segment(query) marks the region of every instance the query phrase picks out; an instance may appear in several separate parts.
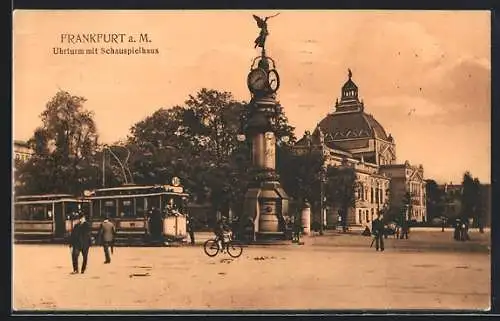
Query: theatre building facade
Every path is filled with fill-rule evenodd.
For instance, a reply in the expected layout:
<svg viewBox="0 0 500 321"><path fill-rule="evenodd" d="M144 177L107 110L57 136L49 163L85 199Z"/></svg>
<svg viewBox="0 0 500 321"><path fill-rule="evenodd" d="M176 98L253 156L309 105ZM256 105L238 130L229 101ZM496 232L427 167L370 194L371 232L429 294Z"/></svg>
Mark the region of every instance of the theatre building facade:
<svg viewBox="0 0 500 321"><path fill-rule="evenodd" d="M321 120L312 132L306 131L303 137L296 143L295 150L296 154L303 154L315 150L321 151L325 157L325 166L346 167L352 168L356 174L355 195L356 199L355 206L348 211L347 219L349 224L362 226L369 225L374 218L381 212L390 213L406 213L407 219L414 220L419 222L426 221L426 203L424 172L422 165L414 166L407 161L401 164L397 164L395 140L371 114L366 113L364 103L358 96L358 88L352 79L352 75L349 70L349 78L342 88L340 101L336 101L334 110ZM334 205L327 208L324 214L326 225L333 225L337 220L338 214L338 208Z"/></svg>

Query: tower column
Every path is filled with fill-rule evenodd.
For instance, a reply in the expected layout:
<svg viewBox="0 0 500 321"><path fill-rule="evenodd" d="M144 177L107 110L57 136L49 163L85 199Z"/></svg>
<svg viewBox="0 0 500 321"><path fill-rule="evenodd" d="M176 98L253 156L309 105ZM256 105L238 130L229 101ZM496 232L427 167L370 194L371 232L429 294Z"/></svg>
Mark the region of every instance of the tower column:
<svg viewBox="0 0 500 321"><path fill-rule="evenodd" d="M245 135L252 144L252 162L254 179L245 196L244 205L244 217L253 221L255 234L258 239L280 239L284 237L285 223L288 213L288 197L281 186L276 170L276 144L277 140L273 126L279 105L276 99L276 93L279 87L279 78L273 58L267 57L263 49L261 56L255 58L248 76L247 84L252 96L247 108L249 109L249 118L245 126ZM254 67L256 60L258 64Z"/></svg>

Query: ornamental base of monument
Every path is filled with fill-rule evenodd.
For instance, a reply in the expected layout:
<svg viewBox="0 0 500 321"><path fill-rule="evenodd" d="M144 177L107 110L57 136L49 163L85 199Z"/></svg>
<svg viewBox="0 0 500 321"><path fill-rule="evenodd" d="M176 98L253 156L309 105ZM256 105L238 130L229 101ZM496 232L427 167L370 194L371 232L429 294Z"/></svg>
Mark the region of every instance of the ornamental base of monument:
<svg viewBox="0 0 500 321"><path fill-rule="evenodd" d="M259 187L249 188L245 196L244 211L244 220L252 220L254 225L254 230L256 239L283 239L285 236L285 222L288 217L288 197L278 181L264 182Z"/></svg>

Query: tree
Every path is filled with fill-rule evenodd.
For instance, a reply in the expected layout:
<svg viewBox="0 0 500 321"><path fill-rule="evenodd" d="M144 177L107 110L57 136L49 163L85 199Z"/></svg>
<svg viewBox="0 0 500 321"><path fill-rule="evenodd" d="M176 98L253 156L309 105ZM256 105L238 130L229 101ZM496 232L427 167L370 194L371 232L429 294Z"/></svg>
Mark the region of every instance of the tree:
<svg viewBox="0 0 500 321"><path fill-rule="evenodd" d="M281 178L281 182L284 188L287 192L289 196L302 202L308 200L312 207L313 212L319 206L320 200L320 179L319 174L323 164L324 160L320 153L312 151L303 155L296 155L289 146L283 146L277 150L277 171Z"/></svg>
<svg viewBox="0 0 500 321"><path fill-rule="evenodd" d="M83 190L94 185L97 172L94 154L98 136L93 117L93 113L84 109L83 105L86 101L85 97L75 96L65 91L60 91L46 104L46 108L41 115L42 125L36 129L28 143L35 151L35 155L19 169L19 177L22 182L22 186L17 193L33 194L42 193L79 193Z"/></svg>
<svg viewBox="0 0 500 321"><path fill-rule="evenodd" d="M467 220L470 218L472 218L476 224L480 223L479 226L483 225L482 224L482 219L481 215L483 211L482 206L481 188L481 184L478 178L473 178L470 172L466 171L464 174L462 184L462 190L461 201L462 205L461 210L461 216L463 220Z"/></svg>
<svg viewBox="0 0 500 321"><path fill-rule="evenodd" d="M327 202L339 209L339 213L342 219L343 231L347 231L347 218L349 209L355 207L356 197L356 174L354 169L351 167L340 166L342 167L330 167L327 169L326 196Z"/></svg>
<svg viewBox="0 0 500 321"><path fill-rule="evenodd" d="M402 203L405 215L406 216L402 219L410 221L413 219L413 202L412 197L413 199L413 193L407 192L406 192L403 197Z"/></svg>
<svg viewBox="0 0 500 321"><path fill-rule="evenodd" d="M434 218L441 217L444 213L444 206L445 198L444 191L440 188L435 180L430 179L426 181L426 194L427 214L430 221Z"/></svg>

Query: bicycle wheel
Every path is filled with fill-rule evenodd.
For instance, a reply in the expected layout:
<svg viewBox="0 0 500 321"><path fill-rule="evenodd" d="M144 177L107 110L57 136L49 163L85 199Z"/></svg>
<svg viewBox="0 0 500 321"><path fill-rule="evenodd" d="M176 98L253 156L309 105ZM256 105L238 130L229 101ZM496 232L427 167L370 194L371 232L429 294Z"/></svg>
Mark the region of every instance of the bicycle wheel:
<svg viewBox="0 0 500 321"><path fill-rule="evenodd" d="M241 256L243 249L242 245L238 242L234 241L230 241L227 245L227 250L229 255L234 258Z"/></svg>
<svg viewBox="0 0 500 321"><path fill-rule="evenodd" d="M205 254L209 256L209 257L213 257L217 255L219 251L219 249L218 245L216 241L212 239L208 239L204 244L204 250Z"/></svg>

